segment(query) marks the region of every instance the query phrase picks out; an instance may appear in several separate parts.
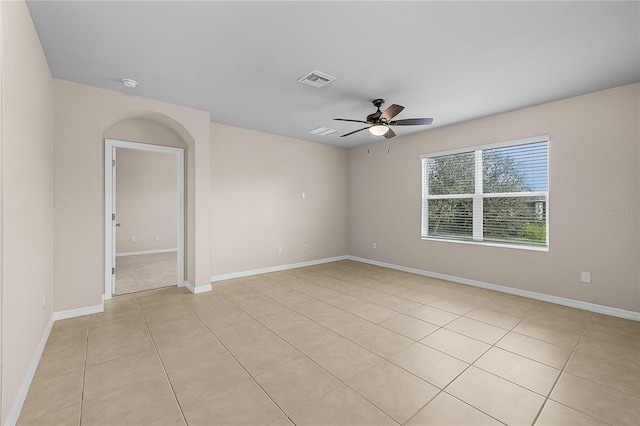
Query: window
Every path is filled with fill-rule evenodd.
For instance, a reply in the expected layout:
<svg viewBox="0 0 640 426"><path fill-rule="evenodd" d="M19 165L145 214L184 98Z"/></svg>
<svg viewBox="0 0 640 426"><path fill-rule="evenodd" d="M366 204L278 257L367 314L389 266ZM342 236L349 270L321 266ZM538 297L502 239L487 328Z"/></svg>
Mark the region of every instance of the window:
<svg viewBox="0 0 640 426"><path fill-rule="evenodd" d="M548 248L548 136L482 147L467 151L422 155L422 238L472 242L542 249Z"/></svg>

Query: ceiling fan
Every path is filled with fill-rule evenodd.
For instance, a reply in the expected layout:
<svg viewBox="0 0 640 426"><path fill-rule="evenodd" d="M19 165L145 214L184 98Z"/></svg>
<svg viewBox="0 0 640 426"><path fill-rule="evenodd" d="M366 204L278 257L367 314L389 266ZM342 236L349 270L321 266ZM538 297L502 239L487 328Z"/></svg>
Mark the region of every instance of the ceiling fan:
<svg viewBox="0 0 640 426"><path fill-rule="evenodd" d="M345 134L340 137L345 137L369 128L370 133L376 136L384 136L388 139L396 136L395 132L388 126L402 125L429 125L433 123L433 118L419 118L396 120L390 120L400 113L404 108L403 106L392 104L383 112L379 109L384 103L385 99L376 99L371 102L378 110L366 117L366 121L350 119L343 119L337 118L333 120L370 124L360 129Z"/></svg>

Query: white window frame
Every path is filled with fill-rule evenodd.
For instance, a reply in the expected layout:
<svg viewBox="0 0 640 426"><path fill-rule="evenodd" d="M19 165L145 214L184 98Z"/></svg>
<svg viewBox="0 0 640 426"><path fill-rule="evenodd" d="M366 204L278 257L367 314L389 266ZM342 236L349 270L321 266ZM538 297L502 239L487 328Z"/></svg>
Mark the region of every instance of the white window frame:
<svg viewBox="0 0 640 426"><path fill-rule="evenodd" d="M516 192L506 193L491 193L483 194L483 179L474 179L475 183L474 193L464 194L430 195L429 191L428 172L424 171L425 164L430 158L462 153L474 152L475 158L475 177L483 175L482 151L492 149L541 142L547 142L547 169L549 173L549 161L551 144L549 134L532 137L452 150L424 154L420 156L422 183L421 239L424 240L465 244L499 247L548 252L550 244L549 237L549 219L550 215L549 186L549 174L547 175L547 191ZM483 241L483 199L488 198L522 197L525 196L535 197L544 196L546 201L545 229L546 233L546 245L542 246L534 245ZM432 236L428 236L428 201L439 199L473 199L473 227L472 240L467 240Z"/></svg>

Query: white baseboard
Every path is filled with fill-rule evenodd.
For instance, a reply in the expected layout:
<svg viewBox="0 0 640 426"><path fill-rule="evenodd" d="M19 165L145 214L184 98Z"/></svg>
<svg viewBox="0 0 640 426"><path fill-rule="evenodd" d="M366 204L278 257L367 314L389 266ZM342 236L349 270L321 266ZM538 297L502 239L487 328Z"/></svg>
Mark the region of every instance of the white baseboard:
<svg viewBox="0 0 640 426"><path fill-rule="evenodd" d="M194 294L198 294L212 291L212 287L211 284L206 285L202 286L194 286L190 283L188 281L184 281L183 285L180 286L183 287L187 287L187 288L190 292Z"/></svg>
<svg viewBox="0 0 640 426"><path fill-rule="evenodd" d="M349 259L349 256L336 256L338 257L327 258L303 262L292 264L282 265L258 269L230 273L211 276L211 281L213 282L261 274L281 271L327 263Z"/></svg>
<svg viewBox="0 0 640 426"><path fill-rule="evenodd" d="M114 254L116 257L136 255L151 254L170 252L177 252L178 248L170 248L168 249L159 249L140 251L123 252Z"/></svg>
<svg viewBox="0 0 640 426"><path fill-rule="evenodd" d="M104 304L100 304L96 305L80 308L62 311L54 312L52 316L52 320L54 321L71 318L86 315L104 312Z"/></svg>
<svg viewBox="0 0 640 426"><path fill-rule="evenodd" d="M45 346L51 331L54 322L53 315L47 325L30 363L18 393L12 405L6 420L5 425L15 425L17 422L28 392L30 386L38 366Z"/></svg>
<svg viewBox="0 0 640 426"><path fill-rule="evenodd" d="M51 317L44 331L24 378L21 386L4 425L15 425L24 403L29 389L41 358L45 346L55 321L96 313L104 312L104 306L102 304L92 306L64 311L54 312Z"/></svg>
<svg viewBox="0 0 640 426"><path fill-rule="evenodd" d="M509 294L525 297L566 306L590 311L631 320L640 321L640 312L630 311L608 306L572 299L564 298L556 296L494 284L443 274L388 263L352 256L346 256L351 260L420 275L487 289Z"/></svg>

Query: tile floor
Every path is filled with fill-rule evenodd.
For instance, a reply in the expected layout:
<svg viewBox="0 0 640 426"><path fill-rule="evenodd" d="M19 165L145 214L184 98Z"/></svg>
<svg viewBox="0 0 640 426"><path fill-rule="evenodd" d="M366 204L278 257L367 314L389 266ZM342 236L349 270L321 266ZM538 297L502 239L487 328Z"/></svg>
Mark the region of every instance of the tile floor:
<svg viewBox="0 0 640 426"><path fill-rule="evenodd" d="M237 424L260 425L478 425L482 424L539 425L638 425L640 416L640 323L349 261L328 264L214 283L213 292L195 295L177 287L116 297L106 303L104 313L55 322L21 413L19 425L222 425Z"/></svg>

